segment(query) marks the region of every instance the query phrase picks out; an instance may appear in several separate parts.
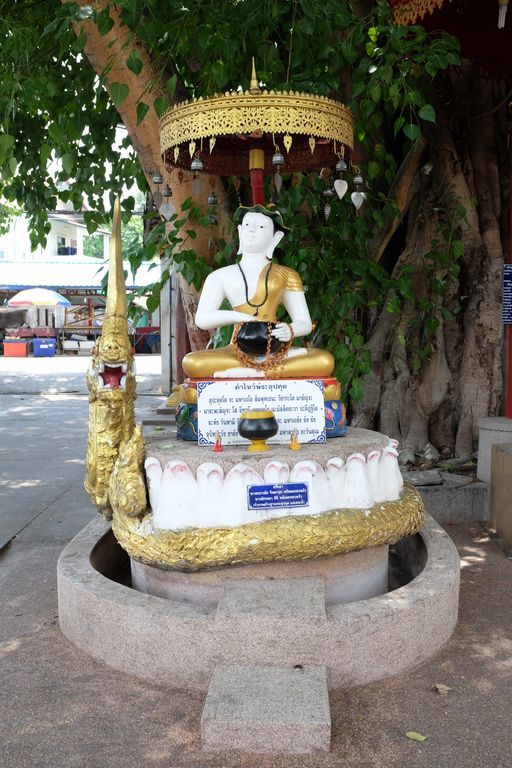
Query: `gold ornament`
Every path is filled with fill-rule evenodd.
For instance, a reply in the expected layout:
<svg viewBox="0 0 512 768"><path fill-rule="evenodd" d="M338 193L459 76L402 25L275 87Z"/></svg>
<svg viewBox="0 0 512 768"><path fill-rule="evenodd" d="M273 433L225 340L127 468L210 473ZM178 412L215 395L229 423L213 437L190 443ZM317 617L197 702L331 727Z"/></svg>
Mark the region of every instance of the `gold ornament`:
<svg viewBox="0 0 512 768"><path fill-rule="evenodd" d="M184 148L203 139L210 139L210 153L203 153L201 157L206 173L239 176L247 175L248 169L249 138L258 137L260 147L265 153L265 173L273 173L272 158L276 140L282 140L289 153L286 163L287 172L308 171L335 164L337 157L334 147L352 148L354 119L350 111L342 104L323 96L294 92L261 91L254 70L250 89L246 91L235 91L181 103L168 110L161 119L161 151L168 166L179 166L189 169L183 153L176 159L176 148ZM317 141L313 158L310 143L311 139ZM216 152L212 154L212 140L216 140ZM293 151L289 151L293 141Z"/></svg>
<svg viewBox="0 0 512 768"><path fill-rule="evenodd" d="M108 520L112 515L108 491L111 474L118 457L121 443L131 437L134 427L134 406L136 384L133 368L132 348L128 333L126 292L121 251L121 207L117 199L114 206L113 229L110 250L106 311L101 335L96 343L87 375L87 382L89 393L89 429L87 446L85 488L93 502Z"/></svg>
<svg viewBox="0 0 512 768"><path fill-rule="evenodd" d="M395 24L402 25L415 24L418 19L422 19L427 13L433 13L437 8L441 8L444 4L444 0L401 0L401 2L395 4L393 12L393 20Z"/></svg>
<svg viewBox="0 0 512 768"><path fill-rule="evenodd" d="M145 477L143 470L144 458L144 441L142 435L141 427L136 426L130 438L122 442L119 448L119 455L110 478L109 487L109 499L117 515L122 515L135 518L145 511L147 504Z"/></svg>
<svg viewBox="0 0 512 768"><path fill-rule="evenodd" d="M314 516L292 516L248 524L233 528L198 528L180 532L165 531L151 532L151 514L138 518L130 518L118 512L114 502L113 532L120 544L131 557L150 565L184 571L196 571L204 568L274 561L316 559L383 544L390 544L418 531L424 521L424 508L420 494L414 487L405 485L399 500L375 504L369 509L349 509L337 510Z"/></svg>

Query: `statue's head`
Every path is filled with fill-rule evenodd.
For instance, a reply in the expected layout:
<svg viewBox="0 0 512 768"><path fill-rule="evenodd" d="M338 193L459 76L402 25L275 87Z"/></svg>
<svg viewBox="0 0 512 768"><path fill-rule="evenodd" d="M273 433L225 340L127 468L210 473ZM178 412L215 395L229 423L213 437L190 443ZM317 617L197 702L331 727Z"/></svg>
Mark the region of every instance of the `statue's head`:
<svg viewBox="0 0 512 768"><path fill-rule="evenodd" d="M249 207L239 207L235 213L234 220L238 225L239 241L239 253L256 254L264 253L269 260L271 259L275 248L283 237L288 228L284 226L281 215L279 211L268 209L261 205Z"/></svg>

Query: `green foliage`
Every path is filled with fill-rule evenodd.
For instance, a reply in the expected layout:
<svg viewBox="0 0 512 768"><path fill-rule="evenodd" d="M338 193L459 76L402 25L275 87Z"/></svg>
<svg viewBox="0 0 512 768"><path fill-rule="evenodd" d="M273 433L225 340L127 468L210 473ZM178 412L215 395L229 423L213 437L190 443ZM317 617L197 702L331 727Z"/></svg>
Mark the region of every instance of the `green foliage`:
<svg viewBox="0 0 512 768"><path fill-rule="evenodd" d="M143 219L139 216L133 216L127 223L123 223L121 237L123 258L127 259L134 265L137 261L140 265L140 255L143 250ZM93 234L84 238L83 248L85 256L104 259L104 252L103 235Z"/></svg>
<svg viewBox="0 0 512 768"><path fill-rule="evenodd" d="M44 243L49 230L47 211L55 210L58 197L80 210L85 197L94 214L89 219L90 231L109 222L110 200L104 205L104 192L119 193L126 182L135 179L145 187L144 178L134 152L125 147L122 154L115 137L119 116L102 84L82 54L84 36L77 37L70 23L78 17L79 7L72 3L63 5L57 0L42 3L28 0L23 3L4 3L0 20L0 59L2 71L0 82L0 197L23 208L30 219L32 247Z"/></svg>
<svg viewBox="0 0 512 768"><path fill-rule="evenodd" d="M387 295L389 311L399 311L405 298L412 296L411 275L405 270L393 280L367 256L369 238L397 212L386 196L401 161L426 124L435 123L434 82L448 67L459 65L458 42L446 35L429 35L421 26L397 27L392 24L389 0L376 0L368 17L354 15L353 4L334 0L295 0L289 4L270 0L119 0L92 11L92 19L103 37L113 29L111 10L119 13L134 42L121 53L131 77L143 73L142 48L148 53L156 73L154 93L149 85L135 107L138 125L154 110L160 116L174 100L248 86L253 55L261 83L275 89L302 90L347 101L355 113L360 171L366 179L368 203L357 213L346 196L343 201L334 200L328 225L323 218L322 180L299 176L285 184L278 204L294 228L282 258L301 273L308 288L308 302L316 325L315 342L334 350L337 372L353 399L361 397L363 377L371 365L364 343L369 326L369 313L381 307ZM87 29L79 26L85 10L74 3L28 1L5 5L0 23L0 196L25 208L31 220L33 245L44 241L49 228L45 211L55 209L58 196L80 209L85 198L89 209L84 216L89 233L107 224L113 196L136 181L143 190L146 182L128 140L116 145L117 106L125 104L130 90L118 75L109 92L83 57ZM186 280L200 288L211 267L193 248L197 227L210 227L215 266L231 261L234 249L228 240L216 241L208 212L189 203L171 219L169 228L159 222L141 248L132 249L132 267L142 260L170 254ZM461 246L443 230L426 258L438 266L443 253L455 269ZM434 332L434 308L423 307L426 332ZM157 305L163 277L156 282L147 304L150 311ZM441 295L445 285L433 269L434 291ZM71 24L78 22L78 38Z"/></svg>
<svg viewBox="0 0 512 768"><path fill-rule="evenodd" d="M462 310L457 298L449 296L451 289L457 285L460 271L460 261L464 254L464 243L460 236L460 228L467 214L466 209L450 196L446 196L432 211L435 221L436 235L431 239L431 249L421 256L416 271L429 286L429 292L422 295L413 289L412 283L414 267L410 265L403 265L394 284L396 291L390 311L400 312L403 301L408 300L415 310L413 319L408 322L407 337L403 339L411 361L411 369L418 374L434 349L436 334L441 318L445 321L450 321Z"/></svg>
<svg viewBox="0 0 512 768"><path fill-rule="evenodd" d="M362 395L362 378L370 369L370 355L364 344L371 308L379 304L390 283L389 277L383 268L368 258L366 244L371 220L358 214L347 195L342 201L333 200L329 217L326 222L322 193L325 185L321 179L312 175L295 176L291 183L285 184L281 194L279 206L286 221L293 222L292 232L283 240L281 256L278 252L277 258L300 273L307 288L306 296L314 327L313 345L329 349L336 359L335 372L344 387L343 396L359 400ZM307 212L301 217L296 216L299 205Z"/></svg>

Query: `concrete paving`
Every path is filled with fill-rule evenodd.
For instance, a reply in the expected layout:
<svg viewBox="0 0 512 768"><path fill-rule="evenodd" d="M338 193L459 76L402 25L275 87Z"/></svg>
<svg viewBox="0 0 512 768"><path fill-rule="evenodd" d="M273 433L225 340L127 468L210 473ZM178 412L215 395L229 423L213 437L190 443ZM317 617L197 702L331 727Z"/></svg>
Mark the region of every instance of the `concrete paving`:
<svg viewBox="0 0 512 768"><path fill-rule="evenodd" d="M60 632L57 614L56 561L65 544L96 514L82 486L87 422L87 399L83 378L87 359L73 358L0 359L0 528L4 545L0 552L0 765L4 768L260 768L489 768L508 768L512 763L510 716L512 709L512 562L480 524L468 523L446 526L462 555L460 619L452 639L432 659L391 681L330 693L332 728L331 752L327 755L300 757L243 756L225 753L206 753L201 750L201 716L206 694L153 685L108 668L74 647ZM137 405L138 420L149 416L164 398L159 393L159 355L136 358L142 374ZM404 735L411 730L429 737L424 742L412 741ZM445 696L431 690L435 683L451 688Z"/></svg>

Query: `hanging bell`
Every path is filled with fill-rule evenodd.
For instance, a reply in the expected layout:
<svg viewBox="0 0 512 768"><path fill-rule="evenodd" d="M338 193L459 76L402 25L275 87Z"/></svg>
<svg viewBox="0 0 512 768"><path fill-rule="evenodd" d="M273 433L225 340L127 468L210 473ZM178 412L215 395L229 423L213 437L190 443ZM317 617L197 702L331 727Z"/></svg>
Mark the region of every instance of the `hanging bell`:
<svg viewBox="0 0 512 768"><path fill-rule="evenodd" d="M168 198L172 196L172 191L169 185L165 185L164 189L163 190L162 195L164 198Z"/></svg>
<svg viewBox="0 0 512 768"><path fill-rule="evenodd" d="M505 26L505 21L507 12L508 0L498 0L499 4L498 25L498 29L503 29Z"/></svg>
<svg viewBox="0 0 512 768"><path fill-rule="evenodd" d="M214 191L211 191L208 197L207 201L209 206L214 206L216 205L218 201L217 196L216 196Z"/></svg>
<svg viewBox="0 0 512 768"><path fill-rule="evenodd" d="M335 168L336 172L340 174L340 179L342 173L347 171L347 166L346 162L342 159L340 159L336 164Z"/></svg>
<svg viewBox="0 0 512 768"><path fill-rule="evenodd" d="M363 178L359 174L353 177L354 191L351 195L351 199L353 204L358 211L363 204L366 198L366 194L362 190L364 182Z"/></svg>
<svg viewBox="0 0 512 768"><path fill-rule="evenodd" d="M277 149L272 158L272 163L276 168L276 172L274 175L274 181L275 189L278 196L282 187L282 178L280 172L281 165L283 165L285 161L283 154Z"/></svg>
<svg viewBox="0 0 512 768"><path fill-rule="evenodd" d="M153 174L152 179L153 183L156 185L158 185L162 183L163 182L163 178L161 174L158 172L157 172Z"/></svg>
<svg viewBox="0 0 512 768"><path fill-rule="evenodd" d="M325 200L324 210L324 214L326 221L327 221L331 213L332 208L330 202L335 193L333 189L329 187L325 188L322 193Z"/></svg>
<svg viewBox="0 0 512 768"><path fill-rule="evenodd" d="M191 169L194 173L198 172L202 172L204 168L204 165L198 154L196 154L193 159L191 165Z"/></svg>
<svg viewBox="0 0 512 768"><path fill-rule="evenodd" d="M172 204L168 202L164 202L158 210L159 210L160 215L164 220L169 221L176 212L175 208Z"/></svg>

